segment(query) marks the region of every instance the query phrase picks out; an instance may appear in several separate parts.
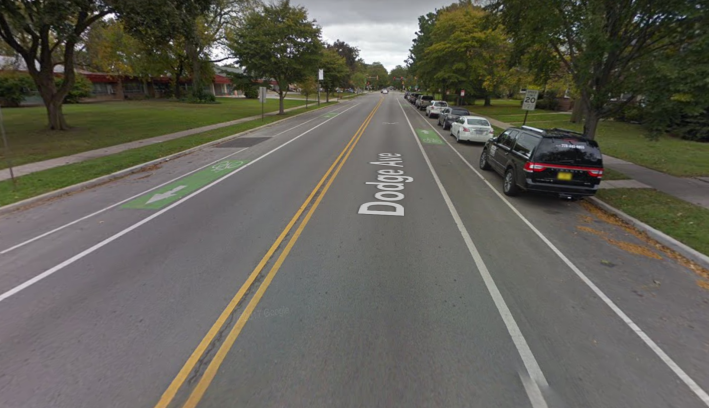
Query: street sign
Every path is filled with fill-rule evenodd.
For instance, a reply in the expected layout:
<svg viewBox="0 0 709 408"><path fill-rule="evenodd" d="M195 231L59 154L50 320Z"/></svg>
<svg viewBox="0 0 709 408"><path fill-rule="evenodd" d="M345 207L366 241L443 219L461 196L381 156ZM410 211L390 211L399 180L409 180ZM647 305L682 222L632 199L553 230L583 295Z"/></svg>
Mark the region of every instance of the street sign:
<svg viewBox="0 0 709 408"><path fill-rule="evenodd" d="M525 96L522 107L522 110L531 111L535 110L535 108L538 96L539 91L537 90L527 90Z"/></svg>
<svg viewBox="0 0 709 408"><path fill-rule="evenodd" d="M260 103L264 103L266 102L267 94L267 88L265 87L259 87L259 101Z"/></svg>
<svg viewBox="0 0 709 408"><path fill-rule="evenodd" d="M465 96L465 90L461 90L461 92L460 96L463 97Z"/></svg>
<svg viewBox="0 0 709 408"><path fill-rule="evenodd" d="M324 71L323 69L319 69L318 72L318 79L319 81L323 81L324 79Z"/></svg>

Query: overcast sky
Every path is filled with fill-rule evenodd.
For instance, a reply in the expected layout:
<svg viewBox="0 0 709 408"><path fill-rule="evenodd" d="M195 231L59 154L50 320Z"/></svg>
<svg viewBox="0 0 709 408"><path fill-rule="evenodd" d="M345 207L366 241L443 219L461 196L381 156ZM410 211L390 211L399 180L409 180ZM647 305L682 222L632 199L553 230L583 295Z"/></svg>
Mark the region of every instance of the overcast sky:
<svg viewBox="0 0 709 408"><path fill-rule="evenodd" d="M368 63L379 61L390 71L397 65L403 65L418 27L418 17L455 1L453 0L306 0L291 0L291 4L298 4L307 8L309 17L316 20L322 26L323 39L331 43L339 39L359 48L361 57Z"/></svg>

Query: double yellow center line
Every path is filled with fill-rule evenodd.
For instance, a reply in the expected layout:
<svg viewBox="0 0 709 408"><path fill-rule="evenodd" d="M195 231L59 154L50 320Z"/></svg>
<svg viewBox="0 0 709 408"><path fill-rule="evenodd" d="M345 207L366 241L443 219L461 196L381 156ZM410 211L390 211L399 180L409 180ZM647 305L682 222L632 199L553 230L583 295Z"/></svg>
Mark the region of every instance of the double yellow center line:
<svg viewBox="0 0 709 408"><path fill-rule="evenodd" d="M285 260L336 177L347 160L384 100L381 99L368 116L293 217L232 299L194 351L158 401L154 408L167 408L173 401L176 395L207 349L214 340L224 325L243 299L266 265L271 259L306 210L310 207L302 221L291 237L235 324L231 329L183 406L185 408L194 408L199 403L215 376L223 361ZM311 207L312 200L317 196L314 202Z"/></svg>

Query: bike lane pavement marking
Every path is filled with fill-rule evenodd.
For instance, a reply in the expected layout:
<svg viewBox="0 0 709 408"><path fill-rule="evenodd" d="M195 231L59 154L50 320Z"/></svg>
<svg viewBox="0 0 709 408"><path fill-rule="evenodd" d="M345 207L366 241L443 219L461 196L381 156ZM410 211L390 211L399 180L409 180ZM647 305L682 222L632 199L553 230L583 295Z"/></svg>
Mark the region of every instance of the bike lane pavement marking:
<svg viewBox="0 0 709 408"><path fill-rule="evenodd" d="M161 188L139 197L123 205L122 208L129 209L142 209L157 210L186 196L206 185L232 172L246 164L249 160L224 160L191 175L164 186Z"/></svg>
<svg viewBox="0 0 709 408"><path fill-rule="evenodd" d="M426 144L435 144L440 145L445 144L436 133L428 130L420 129L416 129L416 134L421 141Z"/></svg>

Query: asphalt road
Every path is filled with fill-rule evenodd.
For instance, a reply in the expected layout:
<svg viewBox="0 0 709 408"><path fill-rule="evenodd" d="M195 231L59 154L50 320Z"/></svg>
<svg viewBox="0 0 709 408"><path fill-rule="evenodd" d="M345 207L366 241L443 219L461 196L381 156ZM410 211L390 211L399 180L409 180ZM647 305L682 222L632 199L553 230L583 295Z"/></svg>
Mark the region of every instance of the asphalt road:
<svg viewBox="0 0 709 408"><path fill-rule="evenodd" d="M698 286L696 272L586 204L560 201L554 197L527 194L511 199L501 195L501 177L476 168L481 146L457 143L405 101L400 93L366 95L253 132L226 146L206 149L139 174L0 218L0 407L593 407L709 407L709 291Z"/></svg>

